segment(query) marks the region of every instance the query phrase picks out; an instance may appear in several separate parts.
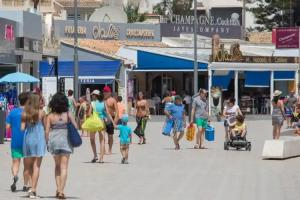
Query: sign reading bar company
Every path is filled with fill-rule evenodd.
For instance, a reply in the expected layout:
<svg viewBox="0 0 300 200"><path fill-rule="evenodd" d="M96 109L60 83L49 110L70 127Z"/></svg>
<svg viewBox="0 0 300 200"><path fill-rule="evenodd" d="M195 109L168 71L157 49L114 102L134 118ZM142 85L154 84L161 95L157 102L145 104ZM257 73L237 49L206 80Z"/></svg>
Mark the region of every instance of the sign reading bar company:
<svg viewBox="0 0 300 200"><path fill-rule="evenodd" d="M293 27L291 28L277 28L276 31L276 47L277 49L288 48L299 48L299 28Z"/></svg>
<svg viewBox="0 0 300 200"><path fill-rule="evenodd" d="M182 33L190 33L188 34L194 33L194 22L198 23L197 34L205 36L210 37L215 34L219 34L223 38L241 38L241 34L240 15L236 13L232 13L231 18L212 17L214 16L209 17L204 15L200 16L196 19L192 16L172 15L168 17L161 17L160 21L161 23L161 33L162 37L178 37Z"/></svg>
<svg viewBox="0 0 300 200"><path fill-rule="evenodd" d="M236 43L231 46L230 51L230 52L224 49L224 44L220 45L219 49L214 52L213 51L212 60L214 62L232 62L251 63L298 63L298 58L296 57L284 57L264 56L244 56L240 50L240 47L238 43Z"/></svg>
<svg viewBox="0 0 300 200"><path fill-rule="evenodd" d="M99 23L95 22L79 21L78 24L78 34L80 38L108 40L123 40L146 41L161 41L160 30L160 26L151 24L136 24L114 23ZM55 20L54 24L55 28L55 37L64 38L73 37L74 31L73 21L69 20Z"/></svg>

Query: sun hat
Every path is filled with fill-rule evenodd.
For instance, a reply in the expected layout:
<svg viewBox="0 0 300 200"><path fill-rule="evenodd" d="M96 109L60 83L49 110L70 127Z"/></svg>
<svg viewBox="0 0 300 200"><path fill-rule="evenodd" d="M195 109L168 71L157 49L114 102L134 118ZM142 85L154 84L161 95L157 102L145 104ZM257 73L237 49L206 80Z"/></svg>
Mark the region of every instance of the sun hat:
<svg viewBox="0 0 300 200"><path fill-rule="evenodd" d="M124 114L121 119L121 120L123 123L127 123L129 120L129 116L126 114Z"/></svg>
<svg viewBox="0 0 300 200"><path fill-rule="evenodd" d="M98 95L99 96L100 95L100 91L99 90L95 90L90 94L93 95Z"/></svg>
<svg viewBox="0 0 300 200"><path fill-rule="evenodd" d="M110 87L109 86L105 86L103 89L103 92L106 93L111 93L112 91Z"/></svg>
<svg viewBox="0 0 300 200"><path fill-rule="evenodd" d="M275 97L279 96L283 93L279 90L275 90L273 94L274 98Z"/></svg>

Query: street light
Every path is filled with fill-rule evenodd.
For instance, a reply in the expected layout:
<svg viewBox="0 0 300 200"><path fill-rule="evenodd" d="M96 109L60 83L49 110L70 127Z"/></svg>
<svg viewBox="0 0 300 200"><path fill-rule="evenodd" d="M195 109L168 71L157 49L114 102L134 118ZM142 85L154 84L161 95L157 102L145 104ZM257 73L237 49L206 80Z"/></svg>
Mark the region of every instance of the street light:
<svg viewBox="0 0 300 200"><path fill-rule="evenodd" d="M79 92L78 75L79 77L78 70L78 18L77 20L78 15L77 0L74 0L74 77L73 81L74 85L74 96L75 100L78 100L79 98Z"/></svg>
<svg viewBox="0 0 300 200"><path fill-rule="evenodd" d="M195 95L198 91L198 69L197 52L197 29L198 25L197 18L197 0L194 0L194 93Z"/></svg>

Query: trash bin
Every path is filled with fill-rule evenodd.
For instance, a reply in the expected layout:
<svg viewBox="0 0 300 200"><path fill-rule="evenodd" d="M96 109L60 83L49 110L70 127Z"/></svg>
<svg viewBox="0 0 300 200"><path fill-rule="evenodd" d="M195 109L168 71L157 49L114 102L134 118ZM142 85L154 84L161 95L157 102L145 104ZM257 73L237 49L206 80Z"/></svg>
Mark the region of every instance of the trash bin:
<svg viewBox="0 0 300 200"><path fill-rule="evenodd" d="M6 115L5 111L1 110L0 111L0 123L1 121L0 126L0 144L4 144L4 139L6 132L6 128L5 130L6 125L5 120L6 122L5 118L6 120Z"/></svg>

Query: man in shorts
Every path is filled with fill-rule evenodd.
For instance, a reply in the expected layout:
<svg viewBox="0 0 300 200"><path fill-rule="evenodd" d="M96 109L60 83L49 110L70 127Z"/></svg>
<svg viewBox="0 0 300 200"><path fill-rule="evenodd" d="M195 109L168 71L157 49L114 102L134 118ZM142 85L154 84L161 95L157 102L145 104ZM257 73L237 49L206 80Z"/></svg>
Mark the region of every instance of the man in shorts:
<svg viewBox="0 0 300 200"><path fill-rule="evenodd" d="M199 93L200 94L193 98L191 117L191 124L193 124L195 118L195 122L198 128L198 131L196 137L196 144L194 148L197 149L204 149L204 136L205 130L207 126L209 119L209 114L207 96L207 91L204 89L200 89Z"/></svg>
<svg viewBox="0 0 300 200"><path fill-rule="evenodd" d="M114 124L118 124L119 118L118 113L118 107L116 99L112 97L112 91L110 87L106 86L103 89L104 98L106 106L107 106L107 110L112 117L114 121L114 123L110 121L109 120L106 124L106 130L108 134L108 141L109 149L108 154L112 154L113 139L114 129Z"/></svg>
<svg viewBox="0 0 300 200"><path fill-rule="evenodd" d="M13 183L11 186L11 191L14 192L16 191L16 184L19 178L18 179L18 174L20 166L21 159L23 158L23 141L24 133L21 129L21 120L24 107L24 106L27 101L29 97L30 93L26 92L27 93L21 93L18 97L20 105L20 106L21 107L15 108L11 111L7 117L6 122L6 128L9 129L9 127L12 131L11 145L12 167ZM24 184L23 191L27 192L30 188L28 185L29 181L29 177L24 174ZM28 167L27 166L26 163L26 159L24 159L24 168Z"/></svg>

